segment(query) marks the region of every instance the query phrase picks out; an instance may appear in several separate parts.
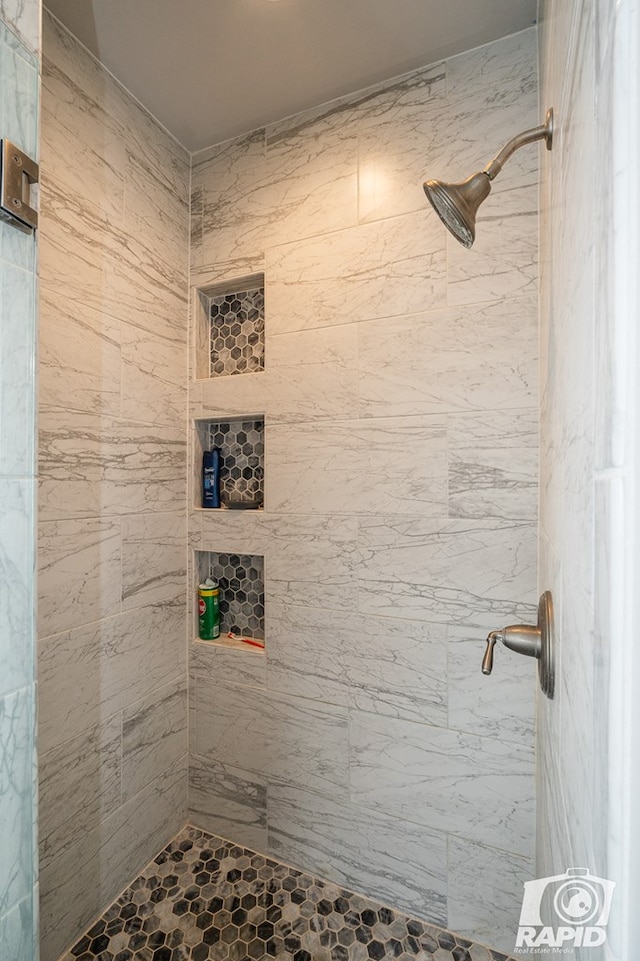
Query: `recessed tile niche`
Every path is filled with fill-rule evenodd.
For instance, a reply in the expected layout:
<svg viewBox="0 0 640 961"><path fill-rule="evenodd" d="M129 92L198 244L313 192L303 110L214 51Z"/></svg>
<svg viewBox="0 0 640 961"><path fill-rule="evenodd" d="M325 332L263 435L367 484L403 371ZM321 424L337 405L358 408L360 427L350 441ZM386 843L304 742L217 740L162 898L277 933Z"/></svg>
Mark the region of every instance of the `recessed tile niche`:
<svg viewBox="0 0 640 961"><path fill-rule="evenodd" d="M265 345L264 274L257 274L246 277L227 281L198 290L198 301L196 309L196 377L202 379L258 372L264 370Z"/></svg>
<svg viewBox="0 0 640 961"><path fill-rule="evenodd" d="M196 568L198 575L198 583L203 583L208 576L217 581L220 587L220 641L224 642L228 632L256 639L264 639L264 561L262 556L234 554L227 552L196 551Z"/></svg>
<svg viewBox="0 0 640 961"><path fill-rule="evenodd" d="M197 420L196 425L194 450L195 456L195 476L196 508L202 507L202 456L204 451L219 448L221 456L220 489L222 509L244 507L261 508L264 500L264 417L248 417L213 420Z"/></svg>

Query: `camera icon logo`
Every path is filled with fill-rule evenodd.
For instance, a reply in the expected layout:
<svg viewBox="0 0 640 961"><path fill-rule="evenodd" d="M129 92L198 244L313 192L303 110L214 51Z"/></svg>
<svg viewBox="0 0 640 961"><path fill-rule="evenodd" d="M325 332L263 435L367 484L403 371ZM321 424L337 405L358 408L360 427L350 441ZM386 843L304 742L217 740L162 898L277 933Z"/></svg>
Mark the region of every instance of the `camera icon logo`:
<svg viewBox="0 0 640 961"><path fill-rule="evenodd" d="M560 948L572 946L596 946L604 943L614 890L616 885L613 881L593 875L585 868L568 868L564 874L525 882L516 947L542 948L542 946Z"/></svg>

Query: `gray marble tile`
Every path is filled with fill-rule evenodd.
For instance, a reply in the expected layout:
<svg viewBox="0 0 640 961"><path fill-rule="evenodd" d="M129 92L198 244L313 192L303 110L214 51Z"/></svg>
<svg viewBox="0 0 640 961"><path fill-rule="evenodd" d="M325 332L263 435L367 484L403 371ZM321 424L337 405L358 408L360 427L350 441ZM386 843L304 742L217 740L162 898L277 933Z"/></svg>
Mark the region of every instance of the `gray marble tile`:
<svg viewBox="0 0 640 961"><path fill-rule="evenodd" d="M448 633L448 726L452 729L499 738L529 747L534 742L535 724L535 698L538 681L537 663L528 658L519 656L500 645L495 652L493 674L488 677L481 674L481 662L484 651L485 631L450 626ZM536 623L536 610L532 607L528 623ZM507 625L497 623L496 628Z"/></svg>
<svg viewBox="0 0 640 961"><path fill-rule="evenodd" d="M435 520L416 517L374 516L359 518L358 571L359 610L390 617L426 618L432 623L472 625L489 629L511 622L526 623L536 599L536 528L529 523L494 520Z"/></svg>
<svg viewBox="0 0 640 961"><path fill-rule="evenodd" d="M40 395L50 407L59 411L69 409L119 417L121 406L121 323L86 306L72 305L58 293L53 292L45 281L41 281L39 288L39 312L40 330L38 363Z"/></svg>
<svg viewBox="0 0 640 961"><path fill-rule="evenodd" d="M224 837L232 838L234 843L249 846L256 851L265 851L267 847L266 814L267 784L263 776L193 755L190 759L189 774L189 819L195 825Z"/></svg>
<svg viewBox="0 0 640 961"><path fill-rule="evenodd" d="M446 923L446 836L422 828L418 830L399 819L369 810L364 817L362 809L338 799L319 796L289 785L270 784L268 790L267 813L269 853L289 863L305 864L306 868L330 880L361 891L420 917L439 923Z"/></svg>
<svg viewBox="0 0 640 961"><path fill-rule="evenodd" d="M187 694L185 681L181 678L161 688L157 689L125 709L122 716L122 796L125 800L134 796L163 771L168 770L187 750Z"/></svg>
<svg viewBox="0 0 640 961"><path fill-rule="evenodd" d="M152 603L184 593L186 582L185 551L186 543L186 525L184 513L155 513L131 515L122 518L122 609L126 610Z"/></svg>
<svg viewBox="0 0 640 961"><path fill-rule="evenodd" d="M533 847L534 812L534 755L531 747L415 723L352 711L350 723L350 800L353 804L378 810L411 823L463 837L482 837L484 842L518 854L531 855Z"/></svg>
<svg viewBox="0 0 640 961"><path fill-rule="evenodd" d="M447 488L446 437L444 417L404 417L290 426L267 426L267 453L266 472L269 478L266 506L269 511L287 513L369 513L389 511L434 516L446 516Z"/></svg>
<svg viewBox="0 0 640 961"><path fill-rule="evenodd" d="M440 309L406 318L397 317L392 321L378 320L358 325L358 388L360 417L400 416L449 412L514 409L535 406L537 402L537 306L535 296L456 308Z"/></svg>
<svg viewBox="0 0 640 961"><path fill-rule="evenodd" d="M229 683L260 688L266 687L266 656L262 651L240 643L235 647L195 640L190 644L189 669L191 674L215 680L223 684Z"/></svg>
<svg viewBox="0 0 640 961"><path fill-rule="evenodd" d="M538 414L535 408L509 411L491 411L450 415L447 419L447 432L449 463L449 517L500 517L533 521L537 518Z"/></svg>
<svg viewBox="0 0 640 961"><path fill-rule="evenodd" d="M39 654L40 724L39 742L41 751L45 752L99 722L100 718L125 709L155 689L183 675L184 669L184 619L186 606L184 596L99 621L47 639L41 643Z"/></svg>
<svg viewBox="0 0 640 961"><path fill-rule="evenodd" d="M38 546L38 611L39 637L45 637L119 613L121 606L121 543L120 520L88 518L83 520L44 521L39 525Z"/></svg>
<svg viewBox="0 0 640 961"><path fill-rule="evenodd" d="M266 272L270 279L268 287L269 325L272 333L288 333L293 331L385 317L397 317L445 305L445 239L441 233L435 236L421 211L337 232L316 239L304 240L269 249L266 258ZM349 272L344 271L345 262L350 265Z"/></svg>
<svg viewBox="0 0 640 961"><path fill-rule="evenodd" d="M173 510L184 501L186 490L186 440L183 429L143 425L66 410L63 423L59 411L42 408L39 416L40 438L40 481L39 502L41 520L47 520Z"/></svg>
<svg viewBox="0 0 640 961"><path fill-rule="evenodd" d="M34 552L33 542L34 481L0 479L0 696L31 685L34 679L33 637L34 633Z"/></svg>
<svg viewBox="0 0 640 961"><path fill-rule="evenodd" d="M448 926L456 932L485 942L500 951L510 953L514 951L525 882L535 878L533 862L528 858L521 857L474 842L450 837L448 841ZM478 881L480 877L486 897L478 897Z"/></svg>
<svg viewBox="0 0 640 961"><path fill-rule="evenodd" d="M446 726L447 718L446 692L447 682L447 628L418 622L355 614L332 616L325 608L293 607L284 600L270 602L267 647L267 681L270 689L291 695L385 715Z"/></svg>
<svg viewBox="0 0 640 961"><path fill-rule="evenodd" d="M0 801L3 813L2 854L0 861L0 917L23 899L31 895L34 880L33 865L33 848L34 788L33 782L34 726L35 707L33 687L27 687L0 698L0 756L3 760L0 769Z"/></svg>
<svg viewBox="0 0 640 961"><path fill-rule="evenodd" d="M102 822L90 835L72 847L41 872L41 961L56 961L65 949L77 940L78 935L122 889L122 880L134 877L183 824L186 816L186 765L183 758L170 772L165 773Z"/></svg>
<svg viewBox="0 0 640 961"><path fill-rule="evenodd" d="M270 779L302 785L338 798L347 798L347 713L336 707L300 698L229 685L198 677L196 684L196 725L195 750L200 756L266 776Z"/></svg>
<svg viewBox="0 0 640 961"><path fill-rule="evenodd" d="M39 828L41 867L45 867L88 834L116 809L121 802L122 758L122 716L116 714L46 752L41 752L39 760Z"/></svg>

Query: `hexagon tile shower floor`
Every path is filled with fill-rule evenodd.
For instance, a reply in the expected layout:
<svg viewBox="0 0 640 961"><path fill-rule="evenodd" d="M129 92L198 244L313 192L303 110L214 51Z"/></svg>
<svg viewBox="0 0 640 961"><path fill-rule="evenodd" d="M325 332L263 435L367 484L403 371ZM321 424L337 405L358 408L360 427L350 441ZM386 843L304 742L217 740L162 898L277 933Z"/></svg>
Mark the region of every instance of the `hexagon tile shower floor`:
<svg viewBox="0 0 640 961"><path fill-rule="evenodd" d="M268 961L377 961L394 958L400 961L515 961L507 956L396 911L330 883L318 879L194 828L187 827L156 857L61 961Z"/></svg>

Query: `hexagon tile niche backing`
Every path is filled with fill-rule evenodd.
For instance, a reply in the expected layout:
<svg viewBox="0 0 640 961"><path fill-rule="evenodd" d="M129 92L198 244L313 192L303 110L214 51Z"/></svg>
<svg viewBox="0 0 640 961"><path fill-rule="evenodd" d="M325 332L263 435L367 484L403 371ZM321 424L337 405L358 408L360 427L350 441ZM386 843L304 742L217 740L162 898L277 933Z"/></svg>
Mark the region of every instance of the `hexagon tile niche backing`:
<svg viewBox="0 0 640 961"><path fill-rule="evenodd" d="M222 467L220 476L221 498L223 504L251 500L261 504L264 498L264 420L239 420L235 419L229 421L210 423L208 440L209 449L216 447L220 449L222 460Z"/></svg>
<svg viewBox="0 0 640 961"><path fill-rule="evenodd" d="M264 566L262 557L255 555L242 555L208 552L209 563L208 574L220 584L220 598L221 636L229 632L264 640Z"/></svg>
<svg viewBox="0 0 640 961"><path fill-rule="evenodd" d="M65 956L62 961L262 961L381 961L386 958L401 961L511 961L507 956L425 922L407 916L371 900L188 826L162 851Z"/></svg>
<svg viewBox="0 0 640 961"><path fill-rule="evenodd" d="M210 302L210 376L239 374L253 372L264 369L264 287L212 296Z"/></svg>

